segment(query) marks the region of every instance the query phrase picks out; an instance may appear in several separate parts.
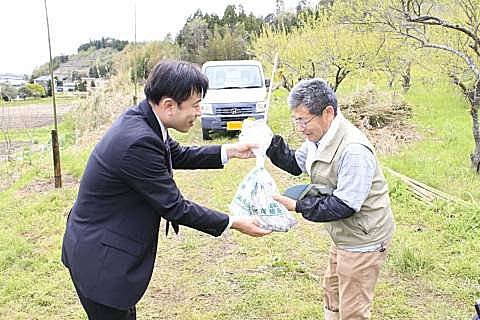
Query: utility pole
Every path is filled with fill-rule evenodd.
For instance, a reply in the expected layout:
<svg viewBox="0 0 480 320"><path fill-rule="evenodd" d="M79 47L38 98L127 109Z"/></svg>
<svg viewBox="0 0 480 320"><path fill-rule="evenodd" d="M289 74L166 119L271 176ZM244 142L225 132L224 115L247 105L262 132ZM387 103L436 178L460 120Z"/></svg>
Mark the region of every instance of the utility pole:
<svg viewBox="0 0 480 320"><path fill-rule="evenodd" d="M136 14L136 0L134 0L134 49L133 47L134 53L134 88L133 105L135 106L137 103L137 61L136 40L136 29L137 25L136 20L137 15Z"/></svg>
<svg viewBox="0 0 480 320"><path fill-rule="evenodd" d="M53 108L54 124L54 128L51 132L52 142L52 148L53 156L54 170L55 188L61 188L62 186L61 168L60 163L60 158L58 138L58 134L57 115L56 111L55 88L55 81L53 75L53 65L51 49L51 43L49 25L47 6L47 0L44 0L45 8L46 20L48 40L49 52L49 69L51 81L52 98Z"/></svg>
<svg viewBox="0 0 480 320"><path fill-rule="evenodd" d="M277 67L278 67L279 56L278 51L275 55L274 59L274 63L270 80L270 85L268 89L266 104L265 109L265 114L264 119L266 124L268 120L268 114L270 106L270 102L273 88L272 90L274 79Z"/></svg>

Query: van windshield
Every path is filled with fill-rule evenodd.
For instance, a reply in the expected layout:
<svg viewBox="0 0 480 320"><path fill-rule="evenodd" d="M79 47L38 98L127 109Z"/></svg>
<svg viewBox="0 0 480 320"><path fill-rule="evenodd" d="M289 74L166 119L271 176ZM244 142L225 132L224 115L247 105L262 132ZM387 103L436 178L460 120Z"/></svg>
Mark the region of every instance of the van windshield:
<svg viewBox="0 0 480 320"><path fill-rule="evenodd" d="M209 66L205 68L205 73L209 80L209 89L223 89L246 88L259 88L263 87L260 68L254 65L229 65L227 66L224 65L220 66Z"/></svg>

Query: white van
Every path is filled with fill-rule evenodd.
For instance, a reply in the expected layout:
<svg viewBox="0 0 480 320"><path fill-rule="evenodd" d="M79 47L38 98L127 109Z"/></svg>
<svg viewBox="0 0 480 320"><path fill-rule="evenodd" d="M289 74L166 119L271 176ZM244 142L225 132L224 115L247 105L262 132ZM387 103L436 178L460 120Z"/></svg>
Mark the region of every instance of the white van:
<svg viewBox="0 0 480 320"><path fill-rule="evenodd" d="M270 79L265 79L262 66L258 61L252 60L230 60L226 61L211 61L207 62L202 66L202 70L209 80L209 88L205 97L201 102L202 114L201 118L202 132L203 139L210 139L209 132L216 131L237 131L241 130L243 120L248 118L257 119L264 118L267 93L267 88L270 84Z"/></svg>

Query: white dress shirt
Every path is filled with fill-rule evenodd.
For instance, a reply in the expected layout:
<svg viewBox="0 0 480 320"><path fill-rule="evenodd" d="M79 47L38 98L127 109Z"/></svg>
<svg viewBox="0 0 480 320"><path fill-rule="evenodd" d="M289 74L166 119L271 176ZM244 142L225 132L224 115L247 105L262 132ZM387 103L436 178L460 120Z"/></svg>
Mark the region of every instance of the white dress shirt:
<svg viewBox="0 0 480 320"><path fill-rule="evenodd" d="M167 130L156 113L154 112L155 115L160 126L161 131L164 143L167 143L167 138L168 134ZM228 157L226 152L226 148L223 144L221 147L221 159L222 165L225 165L228 161ZM223 232L222 235L230 229L233 222L233 220L231 216L227 216L229 217L229 221L227 226Z"/></svg>

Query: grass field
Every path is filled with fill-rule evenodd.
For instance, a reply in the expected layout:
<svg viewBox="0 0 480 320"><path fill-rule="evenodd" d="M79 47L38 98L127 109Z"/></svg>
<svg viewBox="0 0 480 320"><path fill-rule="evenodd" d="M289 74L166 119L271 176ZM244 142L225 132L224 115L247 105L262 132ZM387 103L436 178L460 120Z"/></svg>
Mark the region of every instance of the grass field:
<svg viewBox="0 0 480 320"><path fill-rule="evenodd" d="M473 312L473 302L480 297L480 242L478 236L480 225L480 178L469 169L469 154L473 148L467 106L451 87L442 84L433 86L424 85L412 89L406 97L414 109L413 121L423 137L422 141L403 149L400 153L381 157L382 164L472 203L471 207L439 202L430 207L413 198L404 185L395 178L387 175L397 228L391 250L377 288L373 311L374 319L470 319ZM155 271L150 285L137 310L139 319L321 319L323 315L323 292L321 284L330 242L321 225L308 222L295 213L299 225L289 233L277 233L257 240L234 232L215 238L182 227L179 236L160 237ZM65 143L62 152L64 188L56 191L51 186L51 162L49 153L33 155L29 160L11 163L0 168L1 173L14 172L19 178L11 187L0 193L0 224L4 230L0 235L0 319L85 319L66 270L60 263L60 250L67 211L74 200L83 168L92 146L74 146L71 137L74 122L66 122L60 131ZM175 172L175 179L186 197L213 208L225 211L243 177L254 165L254 160L233 160L222 170ZM286 92L276 91L269 122L274 132L283 134L295 147L301 142L291 128L288 110L285 105ZM306 178L294 178L267 164L280 189ZM173 134L180 141L187 144L202 144L198 123L189 134ZM236 139L217 136L213 143L223 143Z"/></svg>

